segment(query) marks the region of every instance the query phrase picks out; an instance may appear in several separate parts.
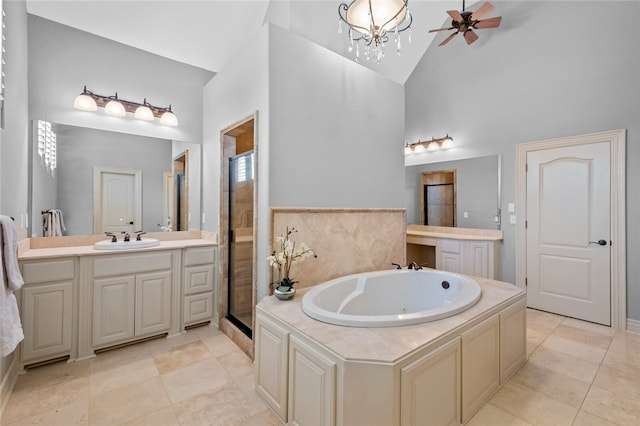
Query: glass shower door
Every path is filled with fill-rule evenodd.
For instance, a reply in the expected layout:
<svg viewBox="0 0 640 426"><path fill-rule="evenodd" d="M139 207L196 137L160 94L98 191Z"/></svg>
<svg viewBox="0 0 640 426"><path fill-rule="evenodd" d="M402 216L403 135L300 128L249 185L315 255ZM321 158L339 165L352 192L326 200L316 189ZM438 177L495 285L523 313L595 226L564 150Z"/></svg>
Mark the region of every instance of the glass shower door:
<svg viewBox="0 0 640 426"><path fill-rule="evenodd" d="M249 151L229 158L229 217L228 302L228 319L248 336L252 336L253 288L253 259L254 245L253 241L254 159L254 151Z"/></svg>

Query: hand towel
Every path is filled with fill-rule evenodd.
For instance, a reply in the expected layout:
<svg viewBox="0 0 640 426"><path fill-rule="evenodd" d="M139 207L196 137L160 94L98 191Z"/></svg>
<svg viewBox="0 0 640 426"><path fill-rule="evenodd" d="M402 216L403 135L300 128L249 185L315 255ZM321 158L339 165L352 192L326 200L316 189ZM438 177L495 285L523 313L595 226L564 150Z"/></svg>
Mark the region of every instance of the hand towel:
<svg viewBox="0 0 640 426"><path fill-rule="evenodd" d="M17 256L17 233L14 222L9 216L0 215L0 236L2 240L1 248L2 252L3 282L8 289L15 291L21 288L24 282L21 274L19 268Z"/></svg>
<svg viewBox="0 0 640 426"><path fill-rule="evenodd" d="M15 225L12 219L6 216L0 215L0 258L0 274L3 284L0 289L0 358L8 355L14 351L16 347L24 338L17 302L13 291L20 288L23 283L22 277L17 265L17 246Z"/></svg>

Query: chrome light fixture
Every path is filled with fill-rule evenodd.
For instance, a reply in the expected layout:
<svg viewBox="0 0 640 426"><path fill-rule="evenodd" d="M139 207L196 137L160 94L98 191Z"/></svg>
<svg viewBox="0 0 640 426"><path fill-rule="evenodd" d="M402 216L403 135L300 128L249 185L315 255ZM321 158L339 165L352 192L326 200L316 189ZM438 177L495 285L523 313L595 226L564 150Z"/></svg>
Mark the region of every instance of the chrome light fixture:
<svg viewBox="0 0 640 426"><path fill-rule="evenodd" d="M360 42L362 41L365 58L370 61L371 57L378 64L384 56L386 44L389 40L389 33L393 34L397 55L401 53L401 42L400 33L411 28L412 16L407 8L408 0L354 0L349 4L343 3L338 7L339 21L338 33L342 33L342 26L344 22L348 26L349 46L347 51L352 52L355 44L355 60L359 63L360 53ZM409 31L408 41L411 42L411 35Z"/></svg>
<svg viewBox="0 0 640 426"><path fill-rule="evenodd" d="M454 146L453 142L453 138L448 135L442 138L432 138L431 140L423 141L418 141L414 143L408 144L410 143L405 144L405 148L404 149L405 155L420 154L426 152L432 152L449 149Z"/></svg>
<svg viewBox="0 0 640 426"><path fill-rule="evenodd" d="M156 117L163 125L174 126L178 126L178 119L171 109L171 105L168 107L159 107L151 105L145 98L143 103L139 103L125 100L118 97L117 93L113 96L105 96L96 94L90 91L84 86L83 91L74 99L74 108L85 111L97 111L98 107L104 108L106 114L122 117L126 116L127 112L134 114L135 118L146 121L153 121Z"/></svg>

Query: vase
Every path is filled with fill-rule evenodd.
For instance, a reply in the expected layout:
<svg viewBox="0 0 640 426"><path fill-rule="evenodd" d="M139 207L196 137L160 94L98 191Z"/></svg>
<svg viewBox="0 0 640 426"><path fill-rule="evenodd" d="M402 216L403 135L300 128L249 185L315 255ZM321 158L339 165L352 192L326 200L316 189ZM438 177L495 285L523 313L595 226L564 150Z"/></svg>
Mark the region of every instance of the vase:
<svg viewBox="0 0 640 426"><path fill-rule="evenodd" d="M287 290L283 291L279 290L279 288L274 289L274 294L278 299L283 300L287 300L293 298L295 294L295 288L291 287Z"/></svg>

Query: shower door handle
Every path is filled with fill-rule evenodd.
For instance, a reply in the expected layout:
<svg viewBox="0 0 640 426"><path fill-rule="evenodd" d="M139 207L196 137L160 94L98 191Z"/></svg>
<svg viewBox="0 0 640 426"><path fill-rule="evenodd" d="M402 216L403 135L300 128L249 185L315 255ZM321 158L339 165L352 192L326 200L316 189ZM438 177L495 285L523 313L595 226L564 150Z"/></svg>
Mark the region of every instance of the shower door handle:
<svg viewBox="0 0 640 426"><path fill-rule="evenodd" d="M607 245L607 241L603 239L601 239L597 241L589 241L589 244L597 244L603 246Z"/></svg>

